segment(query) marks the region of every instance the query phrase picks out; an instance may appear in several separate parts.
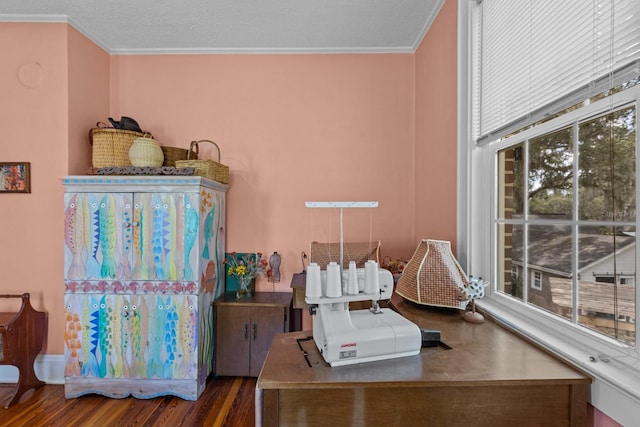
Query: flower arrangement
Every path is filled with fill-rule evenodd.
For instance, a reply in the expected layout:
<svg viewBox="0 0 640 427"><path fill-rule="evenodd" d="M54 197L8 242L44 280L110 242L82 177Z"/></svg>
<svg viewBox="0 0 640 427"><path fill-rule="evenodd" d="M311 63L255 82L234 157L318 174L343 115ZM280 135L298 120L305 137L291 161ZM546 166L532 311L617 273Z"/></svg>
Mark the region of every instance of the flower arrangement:
<svg viewBox="0 0 640 427"><path fill-rule="evenodd" d="M254 280L257 276L266 276L267 261L262 258L262 253L250 254L239 254L235 252L229 253L224 262L227 266L227 271L228 275L235 277L238 282L237 298L250 296L253 292L251 288Z"/></svg>

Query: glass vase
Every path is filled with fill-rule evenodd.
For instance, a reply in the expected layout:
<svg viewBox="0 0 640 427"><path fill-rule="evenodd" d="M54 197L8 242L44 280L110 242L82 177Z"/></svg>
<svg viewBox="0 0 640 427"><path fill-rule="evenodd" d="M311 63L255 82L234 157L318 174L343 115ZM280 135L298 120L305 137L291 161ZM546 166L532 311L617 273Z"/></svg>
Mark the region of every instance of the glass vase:
<svg viewBox="0 0 640 427"><path fill-rule="evenodd" d="M236 297L239 299L248 298L252 297L254 292L254 282L255 284L254 278L242 277L238 277L237 281L238 285L236 293Z"/></svg>

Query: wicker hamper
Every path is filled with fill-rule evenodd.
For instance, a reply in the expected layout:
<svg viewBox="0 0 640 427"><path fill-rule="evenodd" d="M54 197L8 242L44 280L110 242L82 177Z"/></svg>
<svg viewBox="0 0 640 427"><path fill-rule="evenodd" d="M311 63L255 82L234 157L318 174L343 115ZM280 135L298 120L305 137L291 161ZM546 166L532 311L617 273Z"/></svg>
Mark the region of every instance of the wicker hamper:
<svg viewBox="0 0 640 427"><path fill-rule="evenodd" d="M405 267L397 283L395 292L406 299L419 304L434 306L456 308L464 310L469 302L467 289L469 285L469 280L452 253L449 241L433 240L421 240L411 259Z"/></svg>
<svg viewBox="0 0 640 427"><path fill-rule="evenodd" d="M186 160L180 160L176 161L176 167L181 168L188 167L192 167L195 169L194 174L200 176L225 184L229 184L229 167L219 163L220 159L220 150L217 144L210 140L200 140L198 141L192 141L188 155ZM198 153L198 143L205 142L213 144L216 147L218 155L218 161L208 160L191 160L189 155L193 152Z"/></svg>
<svg viewBox="0 0 640 427"><path fill-rule="evenodd" d="M131 166L129 155L129 151L133 143L134 139L143 137L144 133L134 131L117 129L106 127L107 125L103 123L98 123L96 128L91 129L89 135L89 139L92 146L92 164L94 168Z"/></svg>

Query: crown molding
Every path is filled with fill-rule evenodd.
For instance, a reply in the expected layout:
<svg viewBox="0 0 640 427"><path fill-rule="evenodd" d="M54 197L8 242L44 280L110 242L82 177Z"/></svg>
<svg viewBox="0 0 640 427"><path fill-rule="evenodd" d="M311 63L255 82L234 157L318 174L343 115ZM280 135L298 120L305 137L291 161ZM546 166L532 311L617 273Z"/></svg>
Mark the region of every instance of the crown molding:
<svg viewBox="0 0 640 427"><path fill-rule="evenodd" d="M73 27L95 44L107 52L111 54L112 52L103 40L98 37L89 30L81 25L76 21L72 19L66 14L0 14L0 22L31 23L65 23Z"/></svg>
<svg viewBox="0 0 640 427"><path fill-rule="evenodd" d="M384 54L415 53L414 49L410 47L398 47L394 48L378 47L373 48L368 47L366 48L272 48L192 48L170 49L113 49L109 52L113 55L187 55L210 54L282 54L298 54L302 55L307 54Z"/></svg>
<svg viewBox="0 0 640 427"><path fill-rule="evenodd" d="M0 22L12 22L35 23L68 23L69 19L68 15L64 14L0 14Z"/></svg>
<svg viewBox="0 0 640 427"><path fill-rule="evenodd" d="M437 6L433 9L431 14L426 21L421 31L415 41L412 47L412 52L415 52L422 42L423 39L427 33L441 9L444 3L444 0L439 0Z"/></svg>
<svg viewBox="0 0 640 427"><path fill-rule="evenodd" d="M42 14L38 15L30 14L0 14L0 22L37 23L66 23L70 25L110 55L187 55L220 54L303 54L410 54L415 52L442 5L443 0L441 0L439 6L430 17L413 46L389 47L364 47L342 48L235 48L171 48L164 49L160 48L148 49L123 49L111 48L99 37L89 29L83 26L75 20L64 14Z"/></svg>

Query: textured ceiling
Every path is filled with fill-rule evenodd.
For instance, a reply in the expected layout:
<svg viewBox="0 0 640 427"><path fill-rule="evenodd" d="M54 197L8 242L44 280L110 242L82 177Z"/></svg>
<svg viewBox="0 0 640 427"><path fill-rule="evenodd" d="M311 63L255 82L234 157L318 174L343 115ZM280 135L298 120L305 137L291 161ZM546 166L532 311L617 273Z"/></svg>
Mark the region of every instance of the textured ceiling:
<svg viewBox="0 0 640 427"><path fill-rule="evenodd" d="M108 52L114 54L235 52L411 52L415 50L437 14L444 0L0 0L0 21L29 22L68 22Z"/></svg>

